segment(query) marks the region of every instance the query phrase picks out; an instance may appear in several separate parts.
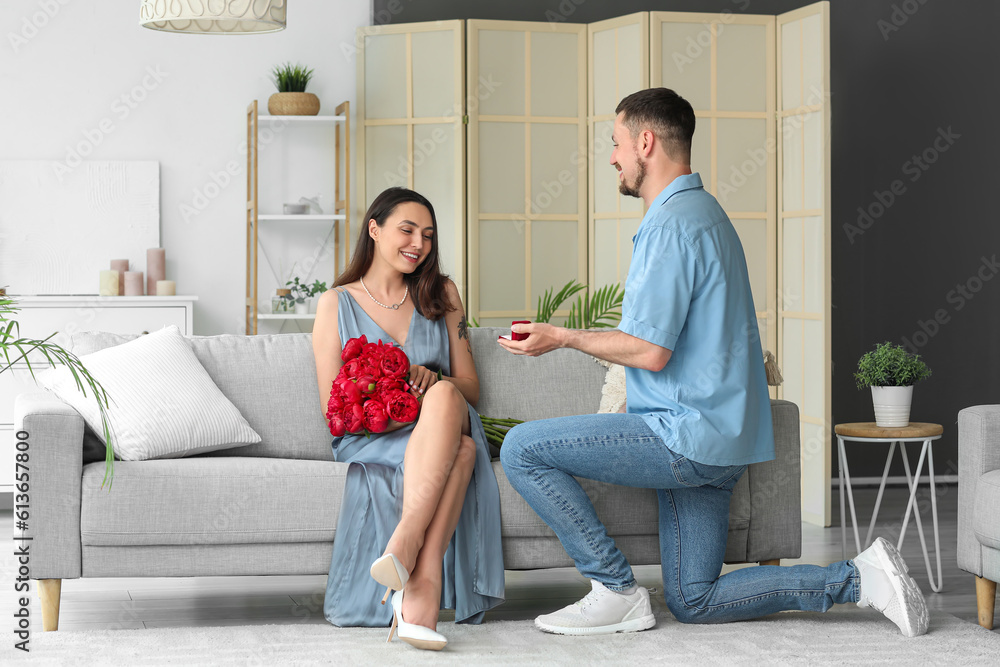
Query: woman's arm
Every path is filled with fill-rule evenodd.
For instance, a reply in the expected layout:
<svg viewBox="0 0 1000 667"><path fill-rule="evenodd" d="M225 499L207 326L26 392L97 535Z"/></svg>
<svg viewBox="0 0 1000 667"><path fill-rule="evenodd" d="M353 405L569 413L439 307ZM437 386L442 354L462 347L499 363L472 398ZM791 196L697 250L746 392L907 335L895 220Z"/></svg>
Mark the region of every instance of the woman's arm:
<svg viewBox="0 0 1000 667"><path fill-rule="evenodd" d="M446 296L454 309L446 313L445 317L450 345L450 365L452 376L444 378L456 385L469 403L476 406L479 396L479 382L473 357L464 309L456 285L449 280L446 287Z"/></svg>
<svg viewBox="0 0 1000 667"><path fill-rule="evenodd" d="M312 339L322 413L325 417L334 379L343 364L341 359L342 345L338 330L338 292L334 289L330 289L320 296L317 305L317 312L312 334Z"/></svg>

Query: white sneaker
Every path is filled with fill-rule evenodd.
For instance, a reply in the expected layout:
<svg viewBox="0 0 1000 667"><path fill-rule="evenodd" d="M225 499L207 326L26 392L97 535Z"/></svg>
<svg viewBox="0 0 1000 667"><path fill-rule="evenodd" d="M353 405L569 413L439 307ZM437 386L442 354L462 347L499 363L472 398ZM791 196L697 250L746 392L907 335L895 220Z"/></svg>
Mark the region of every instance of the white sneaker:
<svg viewBox="0 0 1000 667"><path fill-rule="evenodd" d="M546 632L568 635L586 635L609 634L621 632L634 632L652 628L655 624L655 619L652 613L647 589L640 587L630 595L624 595L610 590L596 580L592 580L592 591L579 601L553 613L537 617L535 623L537 628Z"/></svg>
<svg viewBox="0 0 1000 667"><path fill-rule="evenodd" d="M857 604L861 607L871 607L879 611L896 624L905 636L914 637L926 633L929 621L929 615L925 600L916 582L908 574L908 568L895 546L879 536L870 547L856 557L853 562L858 568L860 575L859 600Z"/></svg>

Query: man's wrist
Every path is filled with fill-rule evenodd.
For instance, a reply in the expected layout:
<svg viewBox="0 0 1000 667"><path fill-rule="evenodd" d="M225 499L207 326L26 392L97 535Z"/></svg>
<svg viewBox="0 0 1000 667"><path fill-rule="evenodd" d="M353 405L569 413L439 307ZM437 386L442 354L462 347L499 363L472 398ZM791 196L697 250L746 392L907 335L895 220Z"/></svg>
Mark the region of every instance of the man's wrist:
<svg viewBox="0 0 1000 667"><path fill-rule="evenodd" d="M556 327L557 332L556 339L557 343L560 348L571 348L576 349L575 340L578 335L578 331L564 327Z"/></svg>

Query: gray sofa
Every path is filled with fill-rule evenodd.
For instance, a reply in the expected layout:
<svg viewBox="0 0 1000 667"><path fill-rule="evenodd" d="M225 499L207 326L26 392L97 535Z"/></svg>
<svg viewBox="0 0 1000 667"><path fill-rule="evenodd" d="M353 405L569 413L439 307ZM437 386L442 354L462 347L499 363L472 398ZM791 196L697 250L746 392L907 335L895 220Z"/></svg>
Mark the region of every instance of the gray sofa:
<svg viewBox="0 0 1000 667"><path fill-rule="evenodd" d="M975 575L979 624L990 630L993 626L997 583L1000 579L1000 517L1000 405L981 405L962 409L958 415L959 447L959 475L958 542L957 563L960 568Z"/></svg>
<svg viewBox="0 0 1000 667"><path fill-rule="evenodd" d="M191 337L191 347L215 382L261 436L261 443L187 458L116 463L112 490L100 489L104 473L101 447L76 411L47 392L24 394L15 399L16 428L29 433L31 481L31 578L39 580L44 630L57 630L61 580L73 578L325 574L328 570L347 465L333 462L328 431L321 415L310 334ZM480 414L525 420L597 412L606 370L586 354L562 349L536 359L511 355L497 345L498 328L469 329L481 385ZM798 408L790 402L772 401L777 457L774 461L752 465L736 487L732 504L726 562L770 562L801 556ZM633 564L659 564L656 492L583 481L611 535ZM573 565L553 533L509 485L498 460L493 461L501 492L503 551L506 569L536 569ZM130 340L129 336L86 332L63 338L64 345L80 355Z"/></svg>

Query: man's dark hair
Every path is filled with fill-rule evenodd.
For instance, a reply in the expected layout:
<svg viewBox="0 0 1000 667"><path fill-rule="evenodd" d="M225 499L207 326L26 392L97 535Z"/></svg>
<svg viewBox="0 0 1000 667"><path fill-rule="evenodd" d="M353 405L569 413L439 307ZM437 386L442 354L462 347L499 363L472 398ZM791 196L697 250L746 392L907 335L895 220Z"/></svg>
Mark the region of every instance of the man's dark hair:
<svg viewBox="0 0 1000 667"><path fill-rule="evenodd" d="M670 89L660 87L642 90L625 97L616 108L616 114L623 113L622 122L629 131L633 140L642 130L649 129L663 145L668 157L677 162L690 163L691 142L695 127L695 114L689 102Z"/></svg>

